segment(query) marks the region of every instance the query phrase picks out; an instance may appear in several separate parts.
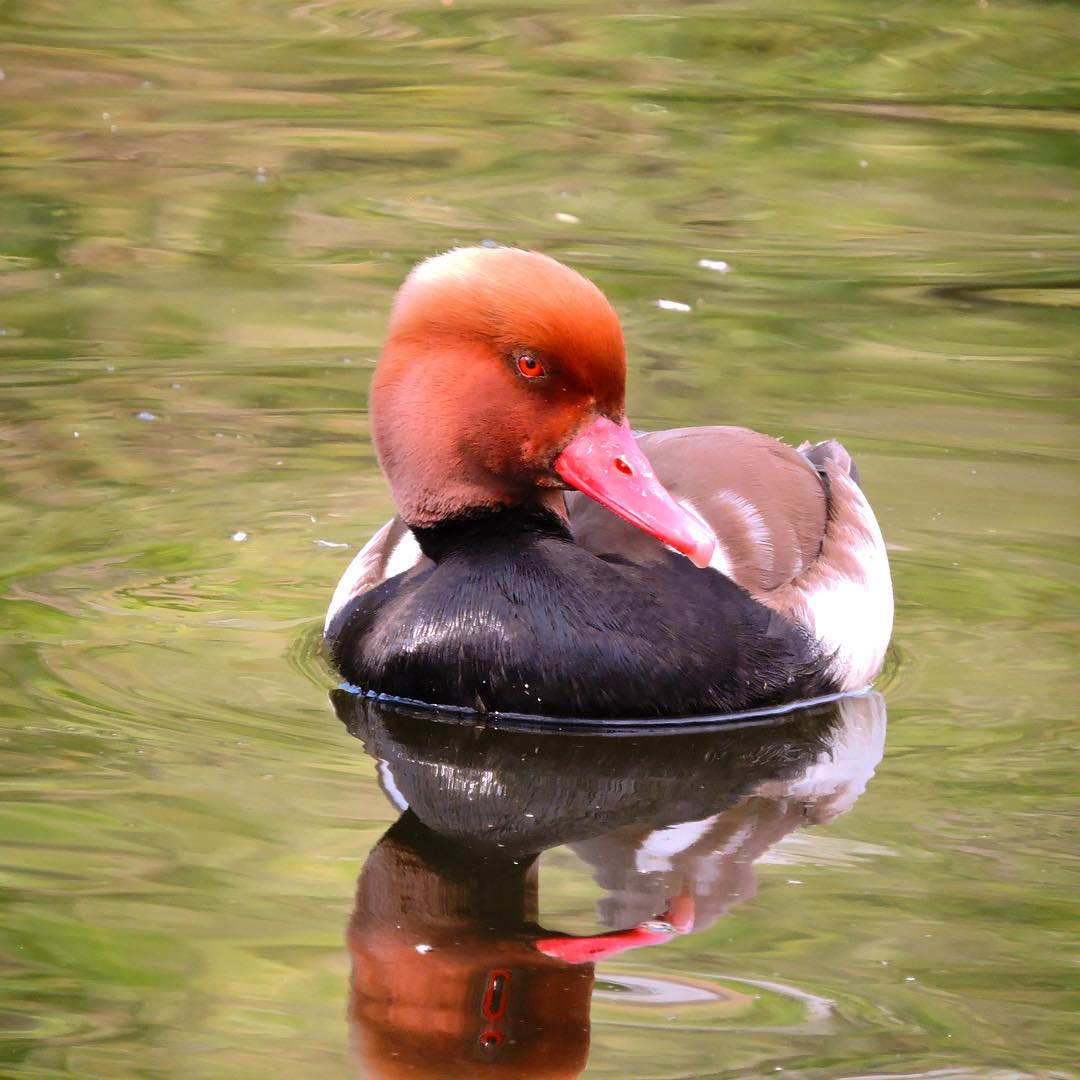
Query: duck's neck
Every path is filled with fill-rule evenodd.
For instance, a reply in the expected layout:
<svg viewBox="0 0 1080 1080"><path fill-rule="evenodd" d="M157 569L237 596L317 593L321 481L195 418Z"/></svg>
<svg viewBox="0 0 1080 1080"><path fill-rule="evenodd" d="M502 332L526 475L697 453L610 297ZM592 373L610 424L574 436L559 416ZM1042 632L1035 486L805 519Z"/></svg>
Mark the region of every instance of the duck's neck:
<svg viewBox="0 0 1080 1080"><path fill-rule="evenodd" d="M437 564L456 554L473 551L482 546L509 541L515 543L527 542L530 538L549 537L571 541L572 537L563 504L562 495L559 491L559 507L539 503L506 507L475 509L442 521L430 526L411 528L423 553Z"/></svg>

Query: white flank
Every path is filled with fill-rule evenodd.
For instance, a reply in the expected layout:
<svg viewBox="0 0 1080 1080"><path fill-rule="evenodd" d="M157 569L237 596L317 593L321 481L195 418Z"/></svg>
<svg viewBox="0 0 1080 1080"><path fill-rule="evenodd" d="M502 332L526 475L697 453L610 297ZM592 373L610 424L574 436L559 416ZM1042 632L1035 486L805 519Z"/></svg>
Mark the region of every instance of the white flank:
<svg viewBox="0 0 1080 1080"><path fill-rule="evenodd" d="M854 484L848 481L858 500L852 509L867 537L850 552L862 570L861 580L840 576L803 591L813 633L827 652L834 654L832 672L842 691L858 690L868 686L881 667L891 634L893 618L893 597L890 572L883 538L870 506Z"/></svg>

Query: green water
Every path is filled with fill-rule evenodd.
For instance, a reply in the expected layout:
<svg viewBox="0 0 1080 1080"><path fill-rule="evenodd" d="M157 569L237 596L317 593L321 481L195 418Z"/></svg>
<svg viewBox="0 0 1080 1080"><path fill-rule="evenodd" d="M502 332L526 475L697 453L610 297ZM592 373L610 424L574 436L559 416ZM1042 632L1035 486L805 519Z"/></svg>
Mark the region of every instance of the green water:
<svg viewBox="0 0 1080 1080"><path fill-rule="evenodd" d="M1076 364L1080 319L1080 12L1074 4L1007 0L606 3L130 0L0 1L0 719L3 741L0 1075L24 1077L328 1077L358 1075L345 1016L351 963L344 940L361 864L398 812L380 792L374 763L335 717L314 648L327 600L352 551L392 511L368 438L365 395L391 295L416 258L484 238L542 248L596 279L622 316L631 357L630 416L639 427L734 421L792 440L839 436L854 454L890 545L898 604L885 753L864 795L842 817L782 836L757 866L757 887L703 931L599 964L587 1077L1073 1077L1075 898ZM541 857L539 919L548 929L598 934L610 901L581 850L559 845ZM697 1015L617 995L631 977L757 987L756 1005Z"/></svg>

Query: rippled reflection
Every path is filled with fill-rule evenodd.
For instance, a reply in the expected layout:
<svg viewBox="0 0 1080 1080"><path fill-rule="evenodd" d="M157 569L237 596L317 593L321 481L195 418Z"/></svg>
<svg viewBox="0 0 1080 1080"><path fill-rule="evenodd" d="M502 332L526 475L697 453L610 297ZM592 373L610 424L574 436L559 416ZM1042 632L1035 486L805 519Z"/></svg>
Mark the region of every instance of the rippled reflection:
<svg viewBox="0 0 1080 1080"><path fill-rule="evenodd" d="M829 1002L793 988L741 980L597 975L597 965L617 954L704 930L758 890L754 862L801 825L826 824L855 805L882 756L886 723L885 703L878 693L858 696L768 722L706 732L690 730L654 735L575 735L497 730L444 722L337 691L334 702L340 718L377 761L383 791L402 814L376 845L361 870L347 936L352 963L348 1014L356 1053L372 1077L474 1077L477 1069L521 1077L575 1077L586 1067L592 1000L613 1004L615 1024L629 1006L679 1005L694 1010L694 1025L717 1024L750 1012L761 993L787 995L798 1003L806 1026L830 1010ZM598 909L605 933L574 936L539 924L539 854L567 844L590 866L604 894Z"/></svg>

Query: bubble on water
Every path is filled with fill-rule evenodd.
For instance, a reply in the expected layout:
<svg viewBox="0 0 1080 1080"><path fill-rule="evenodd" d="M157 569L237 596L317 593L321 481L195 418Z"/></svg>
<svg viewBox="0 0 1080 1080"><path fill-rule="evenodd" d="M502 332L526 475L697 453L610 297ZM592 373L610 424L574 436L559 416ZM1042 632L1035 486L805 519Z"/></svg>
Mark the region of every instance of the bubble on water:
<svg viewBox="0 0 1080 1080"><path fill-rule="evenodd" d="M687 312L691 311L690 305L677 301L666 299L657 299L656 306L662 310L680 312Z"/></svg>
<svg viewBox="0 0 1080 1080"><path fill-rule="evenodd" d="M146 410L142 410L136 414L136 419L143 421L154 421L158 419L158 415Z"/></svg>
<svg viewBox="0 0 1080 1080"><path fill-rule="evenodd" d="M429 944L418 944L414 947L416 952L422 955L433 951L433 946Z"/></svg>
<svg viewBox="0 0 1080 1080"><path fill-rule="evenodd" d="M235 542L243 542L247 540L249 534L244 531L236 531L231 536L231 540Z"/></svg>
<svg viewBox="0 0 1080 1080"><path fill-rule="evenodd" d="M698 267L722 273L730 272L731 268L729 264L723 260L702 258L698 260L697 265Z"/></svg>

